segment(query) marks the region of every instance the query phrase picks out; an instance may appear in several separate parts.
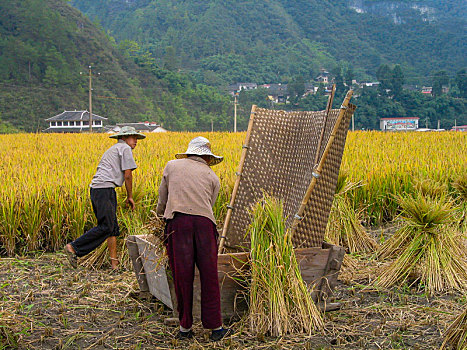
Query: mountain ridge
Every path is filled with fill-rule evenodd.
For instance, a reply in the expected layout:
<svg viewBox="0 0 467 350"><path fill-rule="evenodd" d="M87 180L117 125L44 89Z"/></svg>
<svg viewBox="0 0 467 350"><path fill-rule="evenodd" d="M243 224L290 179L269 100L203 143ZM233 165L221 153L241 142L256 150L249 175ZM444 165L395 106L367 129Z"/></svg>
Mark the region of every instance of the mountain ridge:
<svg viewBox="0 0 467 350"><path fill-rule="evenodd" d="M259 83L284 82L297 75L311 80L320 68L331 69L337 65L352 66L358 79L373 79L380 64L400 64L409 77L416 77L411 81L421 84L435 71L444 69L453 74L465 66L467 33L464 29L467 21L460 16L457 20L457 32L444 30L445 25L436 21L424 21L420 7L437 5L432 1L354 1L350 0L320 1L291 0L281 1L272 0L263 2L207 0L203 2L193 1L149 0L132 1L104 0L97 3L90 0L74 0L70 2L91 18L98 19L110 34L118 40L134 40L153 53L154 57L163 59L166 47L173 46L180 60L179 68L191 71L201 83L206 83L203 75L207 72L224 85L238 81L250 81ZM352 8L352 4L369 7L388 6L395 3L400 5L396 12L406 23L394 24L390 17L374 13L359 13ZM438 12L444 10L442 19L453 18L454 11L448 7L462 7L462 0L448 0L447 4L436 6Z"/></svg>

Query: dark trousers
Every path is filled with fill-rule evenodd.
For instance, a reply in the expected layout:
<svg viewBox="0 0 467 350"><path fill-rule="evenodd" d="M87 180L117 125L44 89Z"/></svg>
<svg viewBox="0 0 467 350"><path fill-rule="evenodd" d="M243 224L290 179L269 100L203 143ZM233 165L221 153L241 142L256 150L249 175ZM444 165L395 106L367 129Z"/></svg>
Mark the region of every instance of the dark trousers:
<svg viewBox="0 0 467 350"><path fill-rule="evenodd" d="M201 291L201 319L204 328L213 329L222 326L222 322L220 306L220 294L217 267L217 231L214 223L206 217L177 213L174 218L167 221L166 229L166 246L169 259L169 264L173 275L178 306L180 325L185 328L191 328L193 321L192 311L193 301L193 286L195 263L200 273Z"/></svg>
<svg viewBox="0 0 467 350"><path fill-rule="evenodd" d="M78 258L87 255L99 246L110 236L119 236L119 228L116 215L117 203L116 193L114 188L90 188L90 194L93 210L98 222L96 227L92 228L74 241L70 243L74 249Z"/></svg>

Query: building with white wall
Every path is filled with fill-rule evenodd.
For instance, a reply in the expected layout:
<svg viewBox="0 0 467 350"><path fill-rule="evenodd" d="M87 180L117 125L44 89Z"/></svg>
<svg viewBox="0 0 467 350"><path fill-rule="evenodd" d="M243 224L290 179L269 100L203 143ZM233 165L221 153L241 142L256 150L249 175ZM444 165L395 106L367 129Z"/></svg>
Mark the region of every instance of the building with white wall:
<svg viewBox="0 0 467 350"><path fill-rule="evenodd" d="M380 118L380 129L384 131L414 131L418 129L419 121L419 117L393 117L389 118Z"/></svg>
<svg viewBox="0 0 467 350"><path fill-rule="evenodd" d="M65 111L57 115L45 120L49 123L49 127L43 132L54 133L70 133L89 132L89 119L90 113L86 110L82 111L73 111ZM103 123L107 118L97 115L93 113L92 116L93 121L92 126L93 132L103 132Z"/></svg>

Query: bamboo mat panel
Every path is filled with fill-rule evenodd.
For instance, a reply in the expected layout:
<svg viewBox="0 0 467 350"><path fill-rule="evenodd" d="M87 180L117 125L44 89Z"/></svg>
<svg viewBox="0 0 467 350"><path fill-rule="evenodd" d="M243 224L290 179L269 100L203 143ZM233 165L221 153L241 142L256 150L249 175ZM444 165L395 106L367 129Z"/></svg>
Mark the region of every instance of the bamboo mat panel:
<svg viewBox="0 0 467 350"><path fill-rule="evenodd" d="M255 115L248 148L232 213L226 236L226 248L231 251L249 251L249 238L246 233L251 220L251 209L262 197L265 192L282 199L284 204L284 214L287 218L287 226L290 226L311 181L315 158L322 129L326 127L320 153L323 152L339 114L339 109L331 110L325 127L326 111L286 111L257 108ZM296 247L306 247L321 246L334 194L347 132L352 114L355 108L353 104L346 112L327 160L305 212L304 218L300 223L294 236L293 242Z"/></svg>

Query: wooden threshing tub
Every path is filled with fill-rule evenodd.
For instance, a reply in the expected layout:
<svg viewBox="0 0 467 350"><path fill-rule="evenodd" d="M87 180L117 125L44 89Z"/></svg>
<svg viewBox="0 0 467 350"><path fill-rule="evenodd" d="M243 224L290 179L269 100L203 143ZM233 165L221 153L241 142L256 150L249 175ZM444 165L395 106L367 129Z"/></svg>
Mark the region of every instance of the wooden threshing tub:
<svg viewBox="0 0 467 350"><path fill-rule="evenodd" d="M139 235L127 237L127 243L129 253L138 282L141 291L150 293L172 310L177 317L176 299L173 282L169 270L161 260L161 252L151 236ZM344 250L340 247L324 244L322 248L303 248L295 250L296 255L304 281L313 288L313 295L315 300L319 298L327 298L336 284L339 270L341 266L344 254ZM236 319L247 311L246 289L243 282L244 278L241 272L247 272L249 265L249 252L222 254L218 255L218 275L221 293L221 308L224 321ZM200 319L200 287L199 274L196 268L195 273L193 311L194 318Z"/></svg>

